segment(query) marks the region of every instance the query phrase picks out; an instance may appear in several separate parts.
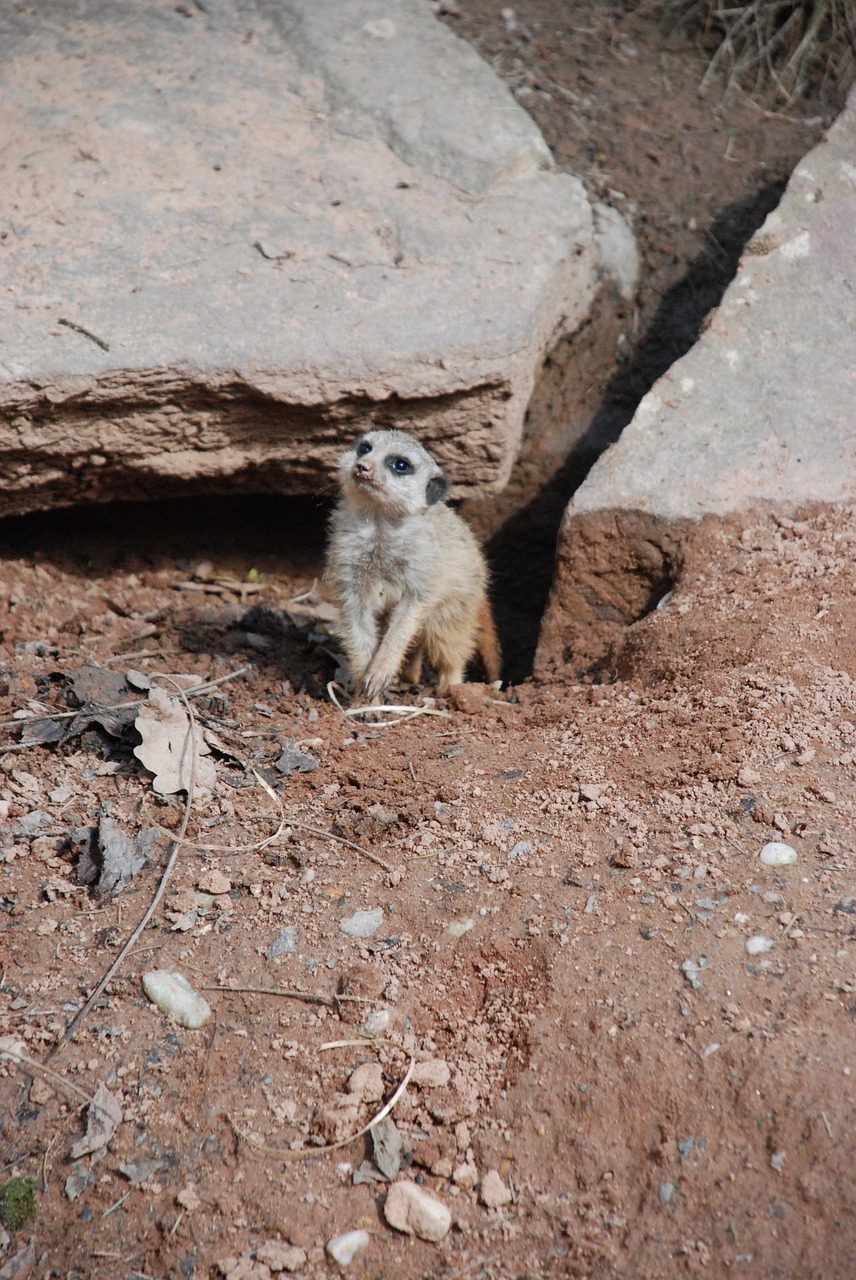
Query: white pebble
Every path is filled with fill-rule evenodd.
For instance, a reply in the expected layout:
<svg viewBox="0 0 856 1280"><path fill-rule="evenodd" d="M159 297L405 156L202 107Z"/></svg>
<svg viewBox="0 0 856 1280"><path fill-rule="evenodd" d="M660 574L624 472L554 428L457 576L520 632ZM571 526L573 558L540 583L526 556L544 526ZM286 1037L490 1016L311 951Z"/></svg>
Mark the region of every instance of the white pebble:
<svg viewBox="0 0 856 1280"><path fill-rule="evenodd" d="M756 935L748 939L745 944L745 949L748 954L752 956L759 955L769 952L774 947L774 942L766 937L760 935Z"/></svg>
<svg viewBox="0 0 856 1280"><path fill-rule="evenodd" d="M373 1036L383 1033L388 1027L391 1021L391 1012L387 1009L382 1009L367 1015L363 1022L363 1029L368 1035Z"/></svg>
<svg viewBox="0 0 856 1280"><path fill-rule="evenodd" d="M371 910L360 910L340 922L340 930L347 935L363 939L370 937L377 931L384 919L384 913L381 907Z"/></svg>
<svg viewBox="0 0 856 1280"><path fill-rule="evenodd" d="M189 1029L198 1029L211 1017L211 1008L202 996L197 994L186 978L178 973L166 970L154 970L143 975L142 982L145 993L154 1004L163 1012L172 1017L181 1025Z"/></svg>
<svg viewBox="0 0 856 1280"><path fill-rule="evenodd" d="M446 928L446 933L453 937L458 938L463 936L474 927L474 922L472 918L467 917L449 923Z"/></svg>
<svg viewBox="0 0 856 1280"><path fill-rule="evenodd" d="M326 1251L341 1268L349 1265L357 1253L367 1246L370 1238L368 1232L364 1230L354 1230L334 1237L326 1244Z"/></svg>
<svg viewBox="0 0 856 1280"><path fill-rule="evenodd" d="M775 840L764 845L760 852L760 858L763 864L772 867L779 867L791 865L797 862L797 852L792 846Z"/></svg>
<svg viewBox="0 0 856 1280"><path fill-rule="evenodd" d="M411 1181L404 1180L395 1183L391 1186L384 1205L384 1215L390 1226L409 1235L415 1234L421 1238L433 1242L438 1242L444 1239L451 1227L451 1213L443 1203Z"/></svg>

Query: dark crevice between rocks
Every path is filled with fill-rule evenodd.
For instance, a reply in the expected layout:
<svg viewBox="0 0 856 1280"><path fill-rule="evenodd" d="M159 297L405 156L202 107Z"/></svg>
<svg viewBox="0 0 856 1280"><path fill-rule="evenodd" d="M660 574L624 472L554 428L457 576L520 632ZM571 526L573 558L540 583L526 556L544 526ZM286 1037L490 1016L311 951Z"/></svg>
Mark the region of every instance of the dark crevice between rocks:
<svg viewBox="0 0 856 1280"><path fill-rule="evenodd" d="M567 504L603 451L617 440L651 385L696 343L711 311L717 306L737 270L743 247L779 202L786 183L784 178L748 199L729 206L713 221L708 236L709 247L694 261L684 278L663 297L654 317L629 360L614 373L600 395L579 388L581 347L586 378L614 364L615 337L619 327L615 312L595 311L589 324L550 356L532 401L534 411L543 413L545 404L571 444L562 463L539 485L535 484L523 504L492 534L488 546L493 581L492 596L505 659L504 678L514 684L532 674L541 625L553 580L557 536ZM599 674L617 629L643 617L672 586L671 569L666 576L654 575L649 588L629 595L638 601L638 613L615 620L611 628L598 625L578 651L564 645L565 661L575 674ZM587 590L594 604L601 594L605 603L613 592L607 579L638 571L632 567L637 558L633 549L615 542L612 561L601 565L602 593L596 576L587 575ZM533 455L544 446L539 432L528 447ZM598 655L591 648L595 632L605 647ZM536 469L524 451L519 470ZM556 453L554 441L547 450Z"/></svg>

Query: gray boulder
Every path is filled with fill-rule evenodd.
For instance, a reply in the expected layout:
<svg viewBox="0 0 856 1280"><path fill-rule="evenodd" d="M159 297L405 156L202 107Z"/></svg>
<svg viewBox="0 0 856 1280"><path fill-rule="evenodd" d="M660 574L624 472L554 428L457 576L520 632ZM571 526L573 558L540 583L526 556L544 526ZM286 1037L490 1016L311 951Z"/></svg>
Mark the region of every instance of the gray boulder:
<svg viewBox="0 0 856 1280"><path fill-rule="evenodd" d="M325 488L341 444L371 425L415 428L447 466L460 496L503 487L517 455L532 382L546 350L586 319L601 279L591 211L579 181L556 171L537 127L474 52L436 21L424 0L217 0L164 6L152 0L118 6L106 0L45 0L37 6L2 6L0 104L8 144L0 154L5 221L0 222L3 315L0 330L0 473L5 515L66 504L190 492L316 492Z"/></svg>
<svg viewBox="0 0 856 1280"><path fill-rule="evenodd" d="M566 665L581 667L606 650L611 637L653 605L668 588L685 528L701 518L768 508L790 517L805 503L856 501L856 90L825 139L795 169L781 203L747 245L735 278L698 343L653 386L618 442L600 458L566 510L559 538L555 579L540 638L536 668L542 676Z"/></svg>

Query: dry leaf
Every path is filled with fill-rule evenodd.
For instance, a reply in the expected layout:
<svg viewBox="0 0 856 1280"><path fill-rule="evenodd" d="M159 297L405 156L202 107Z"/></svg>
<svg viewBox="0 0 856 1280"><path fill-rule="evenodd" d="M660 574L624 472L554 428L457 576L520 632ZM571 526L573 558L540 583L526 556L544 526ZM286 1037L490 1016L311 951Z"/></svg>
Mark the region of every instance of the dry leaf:
<svg viewBox="0 0 856 1280"><path fill-rule="evenodd" d="M94 886L95 894L114 897L123 891L131 880L150 860L159 836L157 831L148 829L129 837L110 816L101 815L98 828L78 828L71 831L73 841L82 851L77 867L78 883Z"/></svg>
<svg viewBox="0 0 856 1280"><path fill-rule="evenodd" d="M107 1145L114 1135L123 1117L122 1109L116 1098L102 1082L89 1105L86 1134L71 1147L71 1158L75 1160L99 1150Z"/></svg>
<svg viewBox="0 0 856 1280"><path fill-rule="evenodd" d="M161 795L171 795L181 790L188 791L190 784L193 754L189 718L182 704L159 688L152 688L147 701L136 718L135 725L143 740L141 744L134 748L134 753L144 766L154 774L153 789ZM196 764L195 789L197 795L210 793L216 783L216 768L199 727L195 725Z"/></svg>

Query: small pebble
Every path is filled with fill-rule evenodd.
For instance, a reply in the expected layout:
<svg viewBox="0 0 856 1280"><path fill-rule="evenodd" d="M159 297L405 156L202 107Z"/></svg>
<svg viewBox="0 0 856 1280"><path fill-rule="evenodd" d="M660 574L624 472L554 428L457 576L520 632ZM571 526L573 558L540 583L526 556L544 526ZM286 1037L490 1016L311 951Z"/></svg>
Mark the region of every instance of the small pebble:
<svg viewBox="0 0 856 1280"><path fill-rule="evenodd" d="M755 786L761 782L761 775L756 770L749 766L744 766L738 771L737 780L739 785L745 787L750 787Z"/></svg>
<svg viewBox="0 0 856 1280"><path fill-rule="evenodd" d="M499 1208L511 1202L512 1194L497 1171L492 1169L486 1173L482 1179L479 1191L481 1202L488 1208Z"/></svg>
<svg viewBox="0 0 856 1280"><path fill-rule="evenodd" d="M326 1244L326 1250L330 1257L341 1267L347 1267L356 1255L369 1244L369 1233L364 1230L354 1230L334 1237Z"/></svg>
<svg viewBox="0 0 856 1280"><path fill-rule="evenodd" d="M455 1168L452 1174L452 1180L455 1186L465 1190L470 1190L474 1189L478 1182L478 1171L474 1161L468 1160L462 1163Z"/></svg>
<svg viewBox="0 0 856 1280"><path fill-rule="evenodd" d="M388 1027L391 1021L391 1012L387 1009L382 1009L367 1015L363 1022L363 1030L370 1036L375 1036L384 1032Z"/></svg>
<svg viewBox="0 0 856 1280"><path fill-rule="evenodd" d="M372 910L359 910L351 916L342 920L339 925L340 931L350 936L363 939L370 937L378 930L384 919L384 913L382 908L376 908Z"/></svg>
<svg viewBox="0 0 856 1280"><path fill-rule="evenodd" d="M256 1260L265 1265L274 1273L288 1272L292 1273L303 1268L307 1260L306 1252L301 1248L277 1240L273 1240L265 1243L256 1250Z"/></svg>
<svg viewBox="0 0 856 1280"><path fill-rule="evenodd" d="M431 1059L427 1061L415 1063L411 1078L415 1086L426 1088L440 1088L448 1085L451 1078L451 1071L447 1061L440 1059Z"/></svg>
<svg viewBox="0 0 856 1280"><path fill-rule="evenodd" d="M659 1188L658 1195L661 1204L668 1204L672 1201L676 1189L673 1183L669 1182L662 1182Z"/></svg>
<svg viewBox="0 0 856 1280"><path fill-rule="evenodd" d="M770 1165L775 1171L781 1174L786 1157L786 1151L780 1151L770 1155Z"/></svg>
<svg viewBox="0 0 856 1280"><path fill-rule="evenodd" d="M348 1081L348 1092L361 1102L368 1103L380 1101L383 1097L384 1089L383 1073L379 1062L364 1063L355 1068Z"/></svg>
<svg viewBox="0 0 856 1280"><path fill-rule="evenodd" d="M203 873L200 877L198 884L199 891L216 896L228 893L232 888L232 881L218 869L214 868Z"/></svg>
<svg viewBox="0 0 856 1280"><path fill-rule="evenodd" d="M775 840L764 845L760 852L760 859L765 866L778 867L791 865L797 862L797 851L789 845Z"/></svg>
<svg viewBox="0 0 856 1280"><path fill-rule="evenodd" d="M172 1017L181 1025L189 1029L198 1029L211 1017L211 1009L206 1000L196 992L184 976L176 972L165 970L153 970L143 975L142 982L144 990L149 999L163 1012Z"/></svg>
<svg viewBox="0 0 856 1280"><path fill-rule="evenodd" d="M272 960L286 954L297 953L297 926L285 926L280 931L276 938L272 941L265 953L266 958Z"/></svg>
<svg viewBox="0 0 856 1280"><path fill-rule="evenodd" d="M474 922L472 918L467 917L456 921L451 921L446 928L446 933L452 937L459 938L463 936L474 927Z"/></svg>
<svg viewBox="0 0 856 1280"><path fill-rule="evenodd" d="M773 941L761 935L755 935L747 940L745 944L745 950L749 955L754 956L764 954L773 949L774 945Z"/></svg>
<svg viewBox="0 0 856 1280"><path fill-rule="evenodd" d="M444 1239L451 1227L451 1212L441 1201L412 1182L404 1180L391 1185L384 1206L384 1216L390 1226L409 1235L416 1235L421 1238L435 1243Z"/></svg>
<svg viewBox="0 0 856 1280"><path fill-rule="evenodd" d="M509 859L514 860L520 857L526 857L532 852L533 844L528 841L518 841L508 853Z"/></svg>

